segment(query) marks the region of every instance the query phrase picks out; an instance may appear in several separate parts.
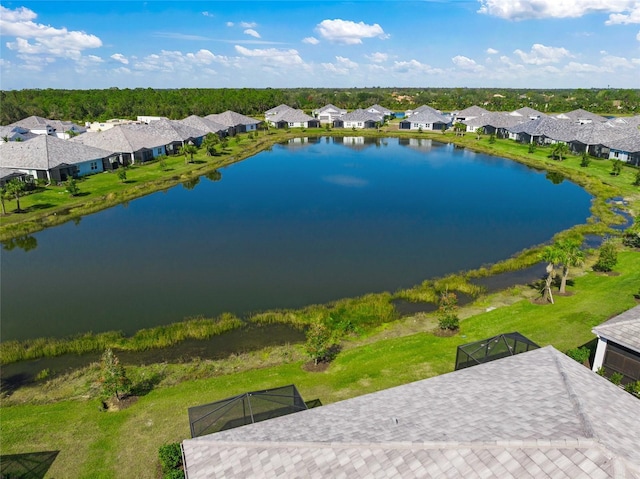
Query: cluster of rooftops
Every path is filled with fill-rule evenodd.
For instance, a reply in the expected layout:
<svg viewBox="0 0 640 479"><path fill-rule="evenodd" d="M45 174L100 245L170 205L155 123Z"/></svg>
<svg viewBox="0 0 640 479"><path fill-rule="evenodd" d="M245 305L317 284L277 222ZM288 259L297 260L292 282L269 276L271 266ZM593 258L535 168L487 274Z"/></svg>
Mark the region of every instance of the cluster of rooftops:
<svg viewBox="0 0 640 479"><path fill-rule="evenodd" d="M527 107L511 112L490 112L477 106L450 113L444 113L426 105L404 112L396 113L379 105L348 111L329 104L312 112L313 116L287 105L280 105L265 111L264 121L231 111L203 116L192 115L181 120L171 120L163 117L141 116L135 121L123 120L89 123L83 127L71 122L32 116L0 128L0 185L15 177L30 178L59 182L70 176L81 176L109 170L135 163L148 161L159 156L177 154L181 146L188 144L200 145L207 134L212 133L224 137L257 130L261 125L278 128L315 128L323 126L354 129L378 128L391 118L402 117L398 125L399 130L444 130L461 123L467 131L477 132L480 128L484 133L525 143L548 144L563 142L575 153L585 152L596 157L621 160L640 166L640 116L609 119L580 109L557 115L548 115Z"/></svg>

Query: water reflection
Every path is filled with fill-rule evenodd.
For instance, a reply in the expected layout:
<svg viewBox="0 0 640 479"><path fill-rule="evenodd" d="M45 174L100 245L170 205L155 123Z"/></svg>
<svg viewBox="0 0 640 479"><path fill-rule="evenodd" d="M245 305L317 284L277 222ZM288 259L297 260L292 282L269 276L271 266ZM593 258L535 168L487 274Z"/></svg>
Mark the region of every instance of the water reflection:
<svg viewBox="0 0 640 479"><path fill-rule="evenodd" d="M195 188L200 182L200 177L195 177L193 178L183 182L182 185L186 190L191 190Z"/></svg>
<svg viewBox="0 0 640 479"><path fill-rule="evenodd" d="M37 238L28 235L7 240L2 242L2 248L7 251L10 251L16 248L22 249L26 252L36 249L38 245Z"/></svg>

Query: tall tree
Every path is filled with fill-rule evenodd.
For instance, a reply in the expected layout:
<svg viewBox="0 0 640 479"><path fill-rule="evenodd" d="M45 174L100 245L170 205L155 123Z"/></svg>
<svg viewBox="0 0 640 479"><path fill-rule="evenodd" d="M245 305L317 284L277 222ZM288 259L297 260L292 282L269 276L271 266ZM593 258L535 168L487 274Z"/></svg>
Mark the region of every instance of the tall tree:
<svg viewBox="0 0 640 479"><path fill-rule="evenodd" d="M102 374L101 381L103 385L103 394L105 398L115 397L118 401L125 395L131 391L131 382L127 376L124 367L120 364L119 360L110 348L106 348L101 360Z"/></svg>
<svg viewBox="0 0 640 479"><path fill-rule="evenodd" d="M567 239L565 240L559 240L556 244L558 251L558 258L562 266L562 271L561 282L559 290L559 294L565 294L566 290L566 285L569 273L569 268L579 266L584 263L584 253L581 248L581 242L575 239Z"/></svg>
<svg viewBox="0 0 640 479"><path fill-rule="evenodd" d="M220 143L220 139L218 135L213 133L208 133L205 137L202 143L202 147L205 149L207 156L216 156L216 146Z"/></svg>
<svg viewBox="0 0 640 479"><path fill-rule="evenodd" d="M183 154L185 157L185 163L189 162L193 162L193 157L195 153L197 153L198 150L196 146L192 144L186 144L181 147L178 154Z"/></svg>
<svg viewBox="0 0 640 479"><path fill-rule="evenodd" d="M552 155L560 161L561 161L568 155L569 149L566 143L560 142L559 142L554 145L552 152Z"/></svg>

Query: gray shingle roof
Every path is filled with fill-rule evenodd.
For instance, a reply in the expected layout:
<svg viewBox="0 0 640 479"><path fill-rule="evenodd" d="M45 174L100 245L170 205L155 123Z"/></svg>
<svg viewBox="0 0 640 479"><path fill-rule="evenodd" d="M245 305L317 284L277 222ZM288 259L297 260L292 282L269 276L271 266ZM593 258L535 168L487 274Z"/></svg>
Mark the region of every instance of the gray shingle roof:
<svg viewBox="0 0 640 479"><path fill-rule="evenodd" d="M381 106L377 104L375 104L365 109L368 110L374 110L384 116L387 115L391 115L393 112L387 108Z"/></svg>
<svg viewBox="0 0 640 479"><path fill-rule="evenodd" d="M458 112L455 116L462 118L473 117L477 117L489 113L489 111L485 109L475 105L471 106Z"/></svg>
<svg viewBox="0 0 640 479"><path fill-rule="evenodd" d="M112 151L89 146L68 140L61 139L50 135L37 135L36 137L22 142L0 143L0 167L12 169L24 169L49 170L63 164L75 164L87 161L111 157Z"/></svg>
<svg viewBox="0 0 640 479"><path fill-rule="evenodd" d="M635 134L621 138L613 139L603 144L609 148L615 150L623 151L629 153L635 153L640 152L640 132Z"/></svg>
<svg viewBox="0 0 640 479"><path fill-rule="evenodd" d="M338 114L346 114L347 110L346 109L342 109L337 107L332 104L328 104L326 105L313 111L313 113L317 115L322 113L326 111L335 111L337 115Z"/></svg>
<svg viewBox="0 0 640 479"><path fill-rule="evenodd" d="M605 122L608 120L603 117L585 110L583 109L578 109L568 112L559 114L554 117L561 119L566 119L577 122L583 120L590 120L594 122Z"/></svg>
<svg viewBox="0 0 640 479"><path fill-rule="evenodd" d="M415 110L415 113L408 117L401 122L417 123L424 124L442 123L447 124L450 122L450 119L440 114L435 111L425 109L421 111Z"/></svg>
<svg viewBox="0 0 640 479"><path fill-rule="evenodd" d="M55 129L57 132L62 133L72 129L78 132L83 132L87 129L69 121L53 120L37 116L31 116L13 123L9 126L19 126L30 130L43 128L48 125Z"/></svg>
<svg viewBox="0 0 640 479"><path fill-rule="evenodd" d="M301 110L293 109L287 109L289 110L284 110L273 116L268 120L276 123L281 121L299 123L306 122L315 120L314 118L308 115Z"/></svg>
<svg viewBox="0 0 640 479"><path fill-rule="evenodd" d="M527 119L534 119L540 117L547 116L546 114L529 107L523 107L510 113L512 115L525 117Z"/></svg>
<svg viewBox="0 0 640 479"><path fill-rule="evenodd" d="M550 346L489 363L263 422L183 442L188 478L221 477L433 477L620 477L640 477L640 401Z"/></svg>
<svg viewBox="0 0 640 479"><path fill-rule="evenodd" d="M463 123L473 128L489 126L496 128L510 128L527 121L532 121L527 117L517 116L502 112L490 112L480 116L472 118L468 120L464 120Z"/></svg>
<svg viewBox="0 0 640 479"><path fill-rule="evenodd" d="M207 115L206 118L229 127L240 125L256 125L262 122L261 121L229 110L222 112L224 113Z"/></svg>
<svg viewBox="0 0 640 479"><path fill-rule="evenodd" d="M382 121L384 115L370 112L366 110L361 109L357 109L344 115L341 120L346 122L351 121L360 121L364 122L367 121L371 121L375 122Z"/></svg>
<svg viewBox="0 0 640 479"><path fill-rule="evenodd" d="M194 128L206 131L206 132L215 133L225 132L229 129L227 126L209 119L205 118L196 115L192 115L179 121Z"/></svg>
<svg viewBox="0 0 640 479"><path fill-rule="evenodd" d="M635 307L601 324L593 329L594 334L598 336L614 342L640 353L640 306Z"/></svg>
<svg viewBox="0 0 640 479"><path fill-rule="evenodd" d="M69 141L105 149L113 152L124 153L133 153L145 149L163 146L167 143L164 137L161 137L146 125L121 125L104 131L95 133L87 133L73 138Z"/></svg>
<svg viewBox="0 0 640 479"><path fill-rule="evenodd" d="M208 133L205 130L193 127L179 121L163 119L160 120L152 121L148 125L132 125L132 128L144 128L146 127L166 138L167 142L182 142L193 139L203 137Z"/></svg>
<svg viewBox="0 0 640 479"><path fill-rule="evenodd" d="M288 105L284 104L281 104L277 106L270 109L265 112L265 115L270 116L278 115L278 114L288 110L292 110L293 108Z"/></svg>

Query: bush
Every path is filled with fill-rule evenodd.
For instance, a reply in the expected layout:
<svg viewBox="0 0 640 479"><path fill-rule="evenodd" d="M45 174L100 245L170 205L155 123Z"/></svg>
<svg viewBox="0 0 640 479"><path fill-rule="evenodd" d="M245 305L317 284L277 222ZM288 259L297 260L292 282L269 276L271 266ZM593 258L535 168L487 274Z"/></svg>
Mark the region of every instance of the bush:
<svg viewBox="0 0 640 479"><path fill-rule="evenodd" d="M625 387L625 391L626 391L636 396L640 397L640 380L638 381L628 383Z"/></svg>
<svg viewBox="0 0 640 479"><path fill-rule="evenodd" d="M600 248L599 253L599 257L596 263L593 267L593 271L606 272L610 272L617 263L617 251L615 246L612 241L606 240Z"/></svg>
<svg viewBox="0 0 640 479"><path fill-rule="evenodd" d="M583 152L581 159L581 161L580 166L584 168L588 167L591 162L591 160L586 152Z"/></svg>
<svg viewBox="0 0 640 479"><path fill-rule="evenodd" d="M620 385L623 378L623 375L620 373L616 372L611 375L609 379L614 385Z"/></svg>
<svg viewBox="0 0 640 479"><path fill-rule="evenodd" d="M320 362L324 361L328 361L332 359L332 354L335 350L336 341L334 339L332 332L323 321L318 319L311 324L306 334L306 338L305 349L310 358L313 360L316 365Z"/></svg>
<svg viewBox="0 0 640 479"><path fill-rule="evenodd" d="M591 351L586 347L582 347L578 348L574 348L567 351L566 354L573 359L579 363L584 364L589 359Z"/></svg>
<svg viewBox="0 0 640 479"><path fill-rule="evenodd" d="M182 460L182 453L180 443L173 443L164 445L159 448L159 458L162 471L162 479L184 479L184 474Z"/></svg>
<svg viewBox="0 0 640 479"><path fill-rule="evenodd" d="M458 307L457 304L457 296L453 293L446 291L440 294L438 313L437 311L439 326L441 330L450 330L454 331L459 329L459 320L457 314Z"/></svg>
<svg viewBox="0 0 640 479"><path fill-rule="evenodd" d="M633 227L630 228L625 231L622 241L625 246L635 248L640 248L640 223L636 223Z"/></svg>

